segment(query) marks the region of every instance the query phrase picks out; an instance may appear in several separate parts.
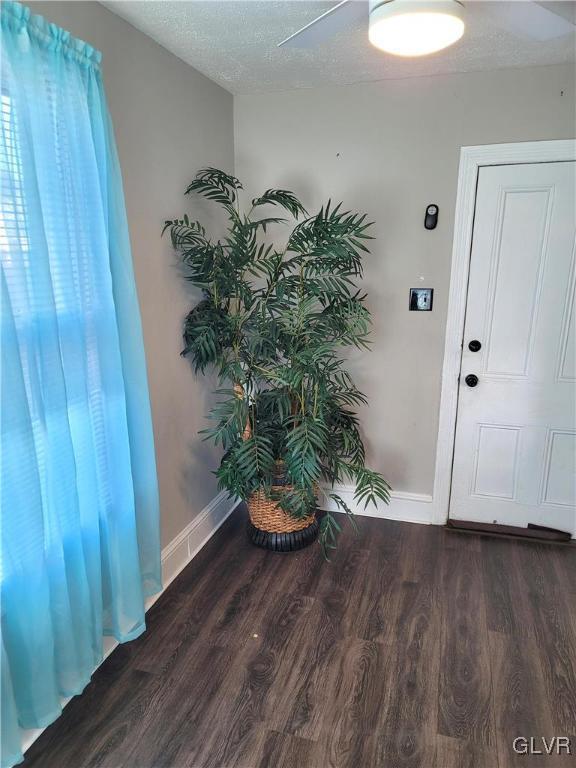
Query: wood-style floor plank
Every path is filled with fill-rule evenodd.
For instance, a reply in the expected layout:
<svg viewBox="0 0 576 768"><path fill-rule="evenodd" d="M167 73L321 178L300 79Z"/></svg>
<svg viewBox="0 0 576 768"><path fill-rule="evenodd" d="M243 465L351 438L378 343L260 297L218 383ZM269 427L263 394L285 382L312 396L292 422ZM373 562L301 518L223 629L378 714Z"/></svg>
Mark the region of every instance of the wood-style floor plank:
<svg viewBox="0 0 576 768"><path fill-rule="evenodd" d="M535 545L531 547L518 547L514 553L517 566L515 574L522 587L518 605L523 611L523 626L535 639L540 664L542 669L547 699L551 704L552 720L556 735L576 736L576 637L569 603L573 598L572 585L559 580L555 564L556 552L547 545Z"/></svg>
<svg viewBox="0 0 576 768"><path fill-rule="evenodd" d="M279 662L291 633L302 617L309 610L310 598L288 595L276 599L267 612L261 635L245 645L224 679L218 696L211 707L204 713L205 729L205 740L193 751L185 764L191 768L201 765L207 768L219 768L230 765L249 765L259 744L268 696L274 696L275 685L282 686L283 682L279 677Z"/></svg>
<svg viewBox="0 0 576 768"><path fill-rule="evenodd" d="M443 552L441 650L439 696L439 734L467 740L490 746L495 745L491 692L492 682L485 601L482 576L482 560L480 554L452 542Z"/></svg>
<svg viewBox="0 0 576 768"><path fill-rule="evenodd" d="M434 762L434 740L437 730L439 691L440 653L440 621L438 579L432 576L419 582L402 582L397 632L398 639L394 649L394 675L390 681L391 690L382 719L382 735L379 740L382 764L419 768L426 768Z"/></svg>
<svg viewBox="0 0 576 768"><path fill-rule="evenodd" d="M506 566L506 560L510 555L510 541L493 537L483 537L481 541L483 588L488 629L510 635L516 631L512 598L513 592L509 570Z"/></svg>
<svg viewBox="0 0 576 768"><path fill-rule="evenodd" d="M406 529L401 523L389 521L387 525L380 528L372 524L361 521L362 529L372 530L373 534L368 545L370 556L364 565L368 572L362 574L362 581L355 593L356 597L353 604L355 610L354 621L354 632L360 638L377 642L386 645L393 646L395 641L395 630L400 592L399 587L404 577L403 568L403 540Z"/></svg>
<svg viewBox="0 0 576 768"><path fill-rule="evenodd" d="M576 720L576 584L576 550L446 531L438 528L363 517L358 537L347 526L331 563L325 563L317 546L292 554L269 553L252 547L245 534L245 510L236 511L149 611L145 635L117 649L97 671L84 693L69 703L60 719L47 729L27 753L23 768L515 768L522 765L569 768L571 757L516 756L511 747L514 736L574 736Z"/></svg>
<svg viewBox="0 0 576 768"><path fill-rule="evenodd" d="M435 741L435 758L432 768L507 768L506 764L499 765L497 756L493 749L477 742L452 738L439 735Z"/></svg>
<svg viewBox="0 0 576 768"><path fill-rule="evenodd" d="M262 743L261 754L259 762L254 764L259 768L299 768L303 765L311 765L314 743L297 737L274 731L268 731Z"/></svg>
<svg viewBox="0 0 576 768"><path fill-rule="evenodd" d="M526 765L527 755L516 753L513 747L515 738L543 735L549 738L554 732L549 704L540 694L544 684L534 641L530 636L514 637L496 632L490 632L490 650L494 682L492 690L497 736L499 765L513 768L521 768ZM535 755L530 755L530 765L538 768L549 764L549 758L541 759Z"/></svg>

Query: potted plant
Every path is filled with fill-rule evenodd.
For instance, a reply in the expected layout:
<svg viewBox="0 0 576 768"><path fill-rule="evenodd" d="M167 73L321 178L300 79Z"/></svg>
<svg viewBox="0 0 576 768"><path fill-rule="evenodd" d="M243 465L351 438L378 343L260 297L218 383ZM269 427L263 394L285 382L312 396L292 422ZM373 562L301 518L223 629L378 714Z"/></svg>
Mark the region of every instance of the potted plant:
<svg viewBox="0 0 576 768"><path fill-rule="evenodd" d="M216 473L220 487L247 503L250 516L249 534L256 545L283 551L299 549L319 537L325 553L334 546L341 524L329 511L318 522L315 512L319 492L331 500L353 521L353 512L333 489L335 484L350 480L355 482L355 501L366 504L389 501L389 486L381 475L365 466L365 451L354 406L367 401L346 370L343 349L351 345L367 350L371 316L356 282L362 275L362 257L368 250L367 217L327 205L311 217L292 192L272 188L254 200L247 214L240 211L238 195L243 186L235 177L211 167L198 172L185 194L195 192L223 207L229 224L224 239L211 240L202 225L186 216L164 223L184 266L187 279L202 291L202 297L185 318L183 355L190 357L197 372L213 366L220 382L219 400L208 416L215 424L202 432L225 452ZM296 220L284 246L278 249L268 241L268 229L274 225L286 223L286 218L261 214L273 205Z"/></svg>

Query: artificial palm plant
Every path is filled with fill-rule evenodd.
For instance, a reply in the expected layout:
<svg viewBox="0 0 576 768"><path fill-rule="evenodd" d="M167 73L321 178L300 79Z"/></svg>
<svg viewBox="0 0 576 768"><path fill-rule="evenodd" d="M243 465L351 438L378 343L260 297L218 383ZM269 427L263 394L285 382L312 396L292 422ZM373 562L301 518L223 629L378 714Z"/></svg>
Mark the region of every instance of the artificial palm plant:
<svg viewBox="0 0 576 768"><path fill-rule="evenodd" d="M365 451L354 407L367 401L347 372L342 352L349 344L367 350L371 316L355 283L362 275L362 259L368 238L366 217L328 204L312 217L290 191L271 189L253 200L248 214L240 211L238 194L243 185L234 177L212 167L199 171L185 193L198 193L223 207L229 223L224 239L211 240L202 225L186 217L164 223L185 266L186 278L202 291L202 297L185 318L183 355L190 356L197 372L214 366L219 379L218 402L209 415L214 424L204 431L205 437L223 446L224 454L216 474L221 487L243 500L265 499L294 524L311 519L319 491L325 494L353 520L352 512L332 487L349 479L355 482L355 500L365 504L389 501L389 486L380 474L365 466ZM267 241L268 228L288 220L260 213L271 205L281 209L296 221L284 247L279 249ZM325 552L334 546L340 526L335 516L327 512L320 521L320 539Z"/></svg>

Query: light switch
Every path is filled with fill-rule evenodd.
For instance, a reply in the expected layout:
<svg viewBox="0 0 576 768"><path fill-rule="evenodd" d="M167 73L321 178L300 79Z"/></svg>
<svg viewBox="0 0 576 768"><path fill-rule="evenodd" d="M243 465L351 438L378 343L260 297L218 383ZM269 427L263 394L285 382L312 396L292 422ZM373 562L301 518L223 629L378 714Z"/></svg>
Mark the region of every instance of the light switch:
<svg viewBox="0 0 576 768"><path fill-rule="evenodd" d="M411 288L410 290L409 311L431 311L433 302L433 289L429 288Z"/></svg>

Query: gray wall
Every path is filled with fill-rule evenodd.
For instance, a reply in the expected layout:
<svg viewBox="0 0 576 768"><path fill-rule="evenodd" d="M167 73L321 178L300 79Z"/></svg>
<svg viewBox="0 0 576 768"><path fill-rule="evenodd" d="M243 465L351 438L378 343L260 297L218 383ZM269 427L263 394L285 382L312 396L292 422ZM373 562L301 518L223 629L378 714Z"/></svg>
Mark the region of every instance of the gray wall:
<svg viewBox="0 0 576 768"><path fill-rule="evenodd" d="M574 71L569 65L402 80L237 98L233 97L96 2L43 2L30 4L37 11L103 51L103 71L122 166L137 285L141 306L151 395L161 500L163 545L172 540L217 493L212 471L219 456L197 437L210 403L210 381L195 377L187 362L179 357L182 319L191 301L166 241L158 239L162 221L186 210L210 222L210 207L183 198L183 189L196 170L205 164L234 169L252 193L275 185L294 189L311 209L329 197L343 200L347 206L366 211L375 223L373 252L367 263L367 282L374 319L374 344L371 354L351 354L351 367L370 400L370 411L362 414L371 464L385 473L397 491L432 493L438 410L459 149L465 145L570 137L574 136ZM418 286L435 287L433 313L408 313L408 288ZM431 233L423 229L424 208L430 201L440 205L439 227Z"/></svg>
<svg viewBox="0 0 576 768"><path fill-rule="evenodd" d="M366 285L374 321L374 343L371 353L352 353L350 365L371 406L362 413L370 463L385 474L397 491L432 494L438 422L438 413L459 155L460 146L572 137L576 134L574 116L574 70L569 65L421 78L235 98L235 171L252 193L275 186L293 189L311 210L327 199L344 200L346 207L366 211L375 224L373 249L366 265ZM408 312L409 287L435 288L433 313ZM435 231L426 231L422 225L427 204L439 204L439 225Z"/></svg>
<svg viewBox="0 0 576 768"><path fill-rule="evenodd" d="M116 136L124 183L137 287L141 308L151 397L160 492L163 546L175 537L217 493L211 470L217 466L218 457L196 434L205 424L203 416L208 408L208 381L195 377L187 361L180 357L182 319L191 301L185 284L179 278L168 240L160 241L162 221L187 211L209 219L209 210L183 197L184 190L197 169L212 164L233 171L233 100L231 95L96 2L45 2L29 4L37 12L103 51L104 80Z"/></svg>

